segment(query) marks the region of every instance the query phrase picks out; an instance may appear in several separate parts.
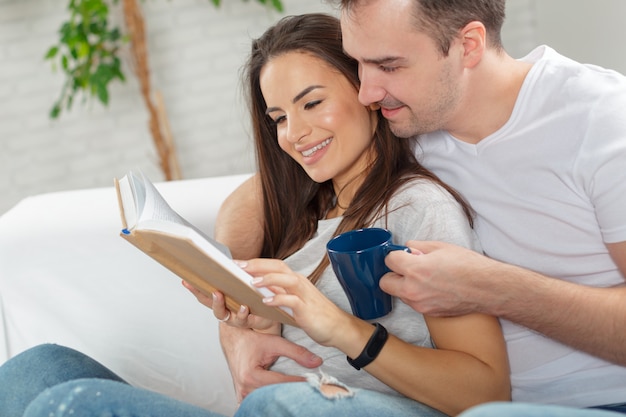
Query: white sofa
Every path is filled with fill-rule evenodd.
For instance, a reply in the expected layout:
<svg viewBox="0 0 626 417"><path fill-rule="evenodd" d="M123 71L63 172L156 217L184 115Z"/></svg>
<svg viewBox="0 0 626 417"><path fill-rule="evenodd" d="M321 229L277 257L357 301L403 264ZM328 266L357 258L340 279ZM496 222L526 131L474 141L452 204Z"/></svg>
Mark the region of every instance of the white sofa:
<svg viewBox="0 0 626 417"><path fill-rule="evenodd" d="M0 363L28 348L41 343L57 343L77 349L97 359L132 384L148 388L227 415L234 414L236 402L229 373L218 340L217 322L210 310L200 304L181 284L181 280L120 237L121 225L115 192L112 187L52 193L26 198L0 217ZM155 184L174 209L201 229L212 235L216 212L223 199L249 175L229 176Z"/></svg>

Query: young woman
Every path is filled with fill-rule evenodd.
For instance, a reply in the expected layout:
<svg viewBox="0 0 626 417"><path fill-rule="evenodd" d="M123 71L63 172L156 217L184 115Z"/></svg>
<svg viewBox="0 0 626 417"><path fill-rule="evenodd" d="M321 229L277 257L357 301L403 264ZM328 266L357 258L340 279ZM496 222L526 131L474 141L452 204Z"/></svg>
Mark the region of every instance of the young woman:
<svg viewBox="0 0 626 417"><path fill-rule="evenodd" d="M256 390L243 401L236 415L276 415L277 391L293 396L306 395L318 400L321 415L332 415L336 397L344 401L359 401L359 389L379 393L375 405L398 415L430 415L455 414L473 405L492 400L509 400L510 392L508 364L502 335L496 318L478 315L449 318L424 317L397 299L391 313L379 319L377 326L350 315L350 306L325 257L325 242L340 232L367 226L390 228L397 244L413 239L440 240L475 248L469 209L453 191L417 163L407 141L395 138L376 109L362 106L358 100L358 67L343 54L338 19L321 13L285 18L254 42L246 74L265 215L264 257L276 259L255 259L241 265L257 278L257 285L270 287L278 293L266 303L291 307L299 327L281 326L243 311L226 311L220 293L211 298L192 290L202 303L212 306L217 317L233 326L250 326L260 330L273 332L309 348L324 359L320 374L312 376L310 383L283 384ZM2 415L23 417L123 415L215 417L215 413L128 385L107 369L76 351L46 344L21 354L0 367L0 388L6 391L0 409ZM362 371L350 365L345 359L361 357L365 345L375 345L377 353L362 363ZM272 369L301 376L306 372L288 360L279 360Z"/></svg>

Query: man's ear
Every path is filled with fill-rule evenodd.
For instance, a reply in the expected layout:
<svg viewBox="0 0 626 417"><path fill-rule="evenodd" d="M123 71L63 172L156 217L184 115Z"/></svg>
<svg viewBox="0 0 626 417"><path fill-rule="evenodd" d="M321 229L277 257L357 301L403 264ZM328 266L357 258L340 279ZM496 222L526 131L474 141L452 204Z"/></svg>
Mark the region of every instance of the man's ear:
<svg viewBox="0 0 626 417"><path fill-rule="evenodd" d="M487 39L486 38L486 29L483 23L476 21L472 21L463 28L460 33L464 52L463 58L466 68L473 68L480 62L485 52Z"/></svg>

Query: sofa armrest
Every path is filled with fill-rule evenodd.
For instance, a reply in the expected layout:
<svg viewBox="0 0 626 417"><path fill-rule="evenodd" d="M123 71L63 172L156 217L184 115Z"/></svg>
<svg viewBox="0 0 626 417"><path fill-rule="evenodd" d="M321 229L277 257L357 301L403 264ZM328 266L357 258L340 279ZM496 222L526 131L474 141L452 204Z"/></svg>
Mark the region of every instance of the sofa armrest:
<svg viewBox="0 0 626 417"><path fill-rule="evenodd" d="M210 311L199 303L181 284L179 278L120 237L121 224L114 187L44 194L25 199L0 218L0 363L26 349L40 343L57 343L77 349L99 360L131 384L151 389L224 414L234 414L236 403L230 376L218 339L217 322ZM237 175L155 184L173 208L200 229L212 235L216 213L224 198L250 175Z"/></svg>

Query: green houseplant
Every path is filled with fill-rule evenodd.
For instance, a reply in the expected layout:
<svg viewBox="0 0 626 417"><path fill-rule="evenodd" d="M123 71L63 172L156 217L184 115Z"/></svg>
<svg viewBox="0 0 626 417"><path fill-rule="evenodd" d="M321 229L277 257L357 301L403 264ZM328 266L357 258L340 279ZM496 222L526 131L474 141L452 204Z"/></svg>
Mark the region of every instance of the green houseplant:
<svg viewBox="0 0 626 417"><path fill-rule="evenodd" d="M95 97L105 106L109 101L108 84L114 80L125 81L117 51L129 39L128 35L124 35L119 27L111 27L109 20L109 8L111 4L117 4L120 0L70 0L67 7L69 12L69 20L63 23L59 31L59 41L47 51L44 59L57 61L66 77L59 99L55 102L50 113L51 118L58 118L63 109L71 109L74 99L81 93L86 93L84 98ZM284 10L280 0L257 0L257 2L267 5L280 12ZM222 0L210 0L216 7L220 6Z"/></svg>
<svg viewBox="0 0 626 417"><path fill-rule="evenodd" d="M118 4L120 0L69 0L67 8L69 12L69 19L60 26L58 42L47 50L44 58L53 62L53 67L61 69L66 77L59 97L50 111L50 118L57 119L64 109L69 111L77 97L82 97L83 101L96 98L105 106L109 103L109 84L116 80L122 82L126 80L118 53L124 44L130 42L135 71L149 115L149 128L158 153L160 166L167 180L180 178L180 172L162 101L158 92L153 94L150 83L145 34L145 25L137 0L121 0L126 27L125 34L120 28L111 26L109 19L110 7ZM281 0L255 0L279 12L283 11ZM222 0L210 0L216 7L220 6Z"/></svg>

